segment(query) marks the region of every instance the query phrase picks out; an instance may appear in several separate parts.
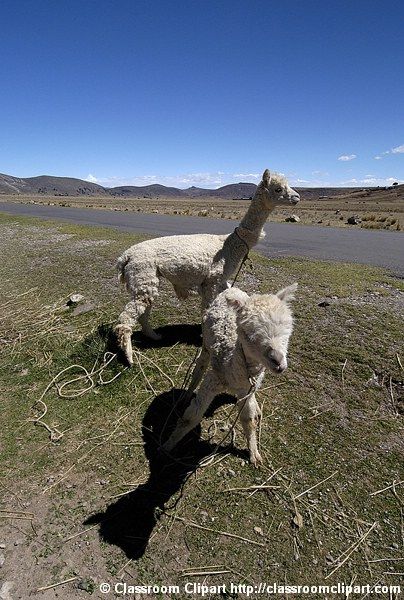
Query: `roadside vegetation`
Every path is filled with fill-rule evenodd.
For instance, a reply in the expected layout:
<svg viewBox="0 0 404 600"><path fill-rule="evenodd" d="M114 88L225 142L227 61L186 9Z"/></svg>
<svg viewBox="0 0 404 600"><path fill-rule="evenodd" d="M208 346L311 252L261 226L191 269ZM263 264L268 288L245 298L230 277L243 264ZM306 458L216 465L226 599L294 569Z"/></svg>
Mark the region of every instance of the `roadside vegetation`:
<svg viewBox="0 0 404 600"><path fill-rule="evenodd" d="M404 222L404 186L401 185L394 189L377 189L353 192L331 197L315 196L315 189L308 190L310 196L305 198L305 190L302 191L302 201L292 210L298 218L298 224L351 228L380 229L392 231L402 231ZM104 209L123 212L131 211L144 213L207 217L211 218L240 220L244 215L249 204L249 199L236 200L213 197L139 197L73 196L60 196L38 195L34 196L14 195L0 195L0 201L31 203L44 205ZM278 207L271 217L271 221L284 222L291 217L290 210ZM357 217L357 223L353 225L348 223L348 219L353 216Z"/></svg>
<svg viewBox="0 0 404 600"><path fill-rule="evenodd" d="M299 282L288 370L280 377L269 376L258 397L263 413L259 437L264 466L257 471L248 464L244 438L235 419L233 399L223 395L174 458L162 456L159 447L181 411L181 387L200 343L199 299L179 304L170 288L164 286L152 319L163 335L162 343L149 343L137 332L134 337L135 365L129 370L117 357L109 329L128 298L118 287L114 271L115 257L141 237L116 231L0 215L1 282L0 387L2 406L0 444L0 553L5 559L0 575L13 586L12 598L26 598L39 588L69 580L63 587L38 592L43 598L96 596L101 581L175 584L190 580L210 583L275 581L294 584L354 583L398 583L404 568L404 434L403 348L404 282L382 270L358 265L338 264L294 258L266 259L253 253L237 284L248 292L276 290L295 281ZM85 298L68 306L69 297L78 292Z"/></svg>

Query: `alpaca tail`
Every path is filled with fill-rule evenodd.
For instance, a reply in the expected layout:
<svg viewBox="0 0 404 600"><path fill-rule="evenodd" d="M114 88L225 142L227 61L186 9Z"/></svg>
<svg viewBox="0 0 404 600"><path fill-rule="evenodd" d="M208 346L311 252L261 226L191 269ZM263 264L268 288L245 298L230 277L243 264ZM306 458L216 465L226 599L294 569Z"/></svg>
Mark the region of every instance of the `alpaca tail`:
<svg viewBox="0 0 404 600"><path fill-rule="evenodd" d="M130 257L125 253L123 253L118 259L116 264L116 268L118 273L118 280L120 284L125 284L125 269L130 259Z"/></svg>

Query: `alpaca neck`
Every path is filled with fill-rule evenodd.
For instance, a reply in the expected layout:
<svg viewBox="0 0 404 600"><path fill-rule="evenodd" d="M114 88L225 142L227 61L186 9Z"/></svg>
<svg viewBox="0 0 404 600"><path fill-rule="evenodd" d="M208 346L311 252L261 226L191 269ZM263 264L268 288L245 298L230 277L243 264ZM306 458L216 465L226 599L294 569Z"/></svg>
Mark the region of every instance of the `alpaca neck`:
<svg viewBox="0 0 404 600"><path fill-rule="evenodd" d="M240 228L247 230L248 235L250 236L253 242L250 247L255 245L258 241L261 235L264 225L268 218L269 214L276 208L272 205L269 209L267 204L262 196L262 192L258 189L247 211L240 224Z"/></svg>
<svg viewBox="0 0 404 600"><path fill-rule="evenodd" d="M263 227L270 213L273 211L274 207L269 208L265 202L260 190L258 189L248 209L239 226L226 240L223 247L225 260L224 273L224 278L227 280L234 276L242 261L250 249L257 244L262 233Z"/></svg>

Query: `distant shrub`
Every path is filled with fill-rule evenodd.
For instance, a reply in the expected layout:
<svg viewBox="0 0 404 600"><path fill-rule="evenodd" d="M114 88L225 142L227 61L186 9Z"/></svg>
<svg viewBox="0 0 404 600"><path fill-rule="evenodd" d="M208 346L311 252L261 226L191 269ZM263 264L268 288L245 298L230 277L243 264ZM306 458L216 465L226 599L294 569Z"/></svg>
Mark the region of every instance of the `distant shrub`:
<svg viewBox="0 0 404 600"><path fill-rule="evenodd" d="M384 224L380 222L365 222L361 224L362 229L363 228L370 229L382 229L384 228Z"/></svg>

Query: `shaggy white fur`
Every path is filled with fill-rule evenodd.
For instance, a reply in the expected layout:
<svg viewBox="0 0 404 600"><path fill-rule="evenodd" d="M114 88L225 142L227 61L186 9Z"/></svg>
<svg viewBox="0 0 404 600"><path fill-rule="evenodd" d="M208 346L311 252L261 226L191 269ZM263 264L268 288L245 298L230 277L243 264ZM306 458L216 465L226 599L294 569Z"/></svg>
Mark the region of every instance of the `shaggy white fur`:
<svg viewBox="0 0 404 600"><path fill-rule="evenodd" d="M178 298L185 299L193 290L201 295L203 308L209 305L219 292L226 288L228 280L234 276L249 248L253 247L263 234L262 229L269 215L277 205L295 205L301 198L288 184L283 176L276 174L272 175L266 170L246 214L238 227L231 235L221 235L203 234L162 237L135 244L123 253L117 264L120 280L126 283L127 288L133 299L126 305L118 320L115 330L119 347L123 350L129 363L133 363L131 339L132 329L138 320L144 334L153 339L161 338L153 330L149 323L151 307L159 292L160 279L164 278L172 283Z"/></svg>
<svg viewBox="0 0 404 600"><path fill-rule="evenodd" d="M177 427L164 446L165 451L171 451L178 442L199 423L215 396L224 391L230 391L238 398L239 414L248 445L251 462L256 466L262 462L257 446L256 428L261 413L254 392L261 386L266 370L279 374L287 368L287 349L293 326L292 314L288 303L293 299L297 283L281 290L275 295L263 295L257 294L250 297L238 288L231 288L220 293L205 312L203 319L203 347L194 370L188 394L191 395L193 391L203 379L198 391L178 423ZM210 367L204 378L203 376L210 363Z"/></svg>

